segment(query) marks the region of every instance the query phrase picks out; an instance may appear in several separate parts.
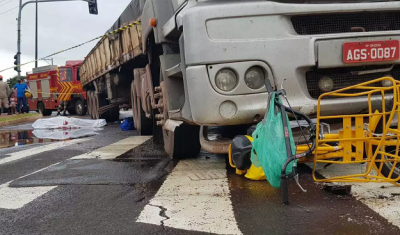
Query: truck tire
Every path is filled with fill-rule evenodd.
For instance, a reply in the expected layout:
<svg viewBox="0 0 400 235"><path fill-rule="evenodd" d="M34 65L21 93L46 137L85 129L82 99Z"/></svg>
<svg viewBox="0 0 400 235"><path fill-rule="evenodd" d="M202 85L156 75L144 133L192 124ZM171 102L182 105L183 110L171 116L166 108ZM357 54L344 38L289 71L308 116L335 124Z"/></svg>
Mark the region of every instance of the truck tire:
<svg viewBox="0 0 400 235"><path fill-rule="evenodd" d="M175 132L168 131L163 129L164 144L164 148L168 155L173 158L176 159L194 158L198 156L200 152L201 148L199 137L200 127L198 126L194 126L183 124L180 126L175 128Z"/></svg>
<svg viewBox="0 0 400 235"><path fill-rule="evenodd" d="M86 114L87 111L84 103L82 100L77 100L75 103L74 112L75 110L76 115L81 116L87 115Z"/></svg>
<svg viewBox="0 0 400 235"><path fill-rule="evenodd" d="M136 92L136 87L133 81L131 84L131 95L132 111L134 122L135 129L139 132L139 135L152 135L153 131L153 119L147 118L144 111L141 106L141 101Z"/></svg>
<svg viewBox="0 0 400 235"><path fill-rule="evenodd" d="M52 112L51 110L46 110L44 105L41 101L39 104L38 102L38 106L37 108L39 113L43 115L44 116L49 116L53 113Z"/></svg>
<svg viewBox="0 0 400 235"><path fill-rule="evenodd" d="M86 95L87 99L87 111L90 117L91 117L91 103L90 92L92 91L88 91Z"/></svg>
<svg viewBox="0 0 400 235"><path fill-rule="evenodd" d="M201 148L199 136L200 132L200 128L199 126L183 124L175 128L174 132L166 130L164 126L162 127L162 131L164 143L164 148L169 156L175 159L194 158L198 156L200 152ZM165 87L163 82L161 82L162 98L164 100L163 105L163 110L160 110L165 118L164 121L168 120L169 116L168 115L169 107L167 102L168 98L168 92Z"/></svg>

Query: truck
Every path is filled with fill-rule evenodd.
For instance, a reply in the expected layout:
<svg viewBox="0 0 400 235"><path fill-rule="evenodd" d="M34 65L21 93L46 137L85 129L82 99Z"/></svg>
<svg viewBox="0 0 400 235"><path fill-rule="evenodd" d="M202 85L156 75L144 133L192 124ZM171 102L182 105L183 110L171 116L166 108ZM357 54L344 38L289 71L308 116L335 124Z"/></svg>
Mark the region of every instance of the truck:
<svg viewBox="0 0 400 235"><path fill-rule="evenodd" d="M89 53L82 64L81 81L87 93L89 110L93 118L105 118L112 120L117 118L120 104L132 107L133 117L136 128L141 135L153 135L156 142L164 143L165 150L172 157L196 157L201 148L212 153L226 153L232 136L263 119L268 103L268 94L263 84L268 79L274 89L283 86L287 93L287 99L293 109L308 115L315 115L319 96L324 93L387 75L396 79L400 78L399 54L400 2L394 1L352 0L348 1L302 0L249 0L245 1L201 0L133 0L109 30L107 36L103 37ZM364 99L348 97L324 99L320 107L323 113L339 114L362 112L367 107ZM218 138L210 138L214 126L223 127ZM391 84L377 84L377 86L387 86Z"/></svg>
<svg viewBox="0 0 400 235"><path fill-rule="evenodd" d="M76 60L72 61L66 61L65 66L58 67L54 65L52 65L34 68L32 72L27 73L27 84L31 91L33 98L29 99L28 103L30 110L36 111L45 116L51 115L52 111L56 111L61 102L68 102L67 110L70 114L82 116L86 115L87 108L86 97L86 93L83 89L80 80L80 67L83 61L81 60Z"/></svg>

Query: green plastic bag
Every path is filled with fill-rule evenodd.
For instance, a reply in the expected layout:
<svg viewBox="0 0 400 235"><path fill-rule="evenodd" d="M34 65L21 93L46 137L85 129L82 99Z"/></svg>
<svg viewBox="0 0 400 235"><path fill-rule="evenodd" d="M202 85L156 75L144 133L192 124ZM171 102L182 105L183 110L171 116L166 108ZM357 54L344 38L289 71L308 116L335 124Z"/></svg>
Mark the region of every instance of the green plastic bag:
<svg viewBox="0 0 400 235"><path fill-rule="evenodd" d="M269 105L266 112L265 118L258 124L256 129L253 133L254 140L252 143L253 146L251 156L252 163L257 167L262 167L264 171L266 178L271 185L276 188L280 187L281 170L284 163L288 157L285 142L285 135L283 126L282 115L279 109L275 105L275 98L276 94L272 93L270 99ZM289 135L292 153L294 156L296 149L291 128L288 126ZM297 164L297 162L291 162L286 169L286 174L290 174L292 171L293 164ZM287 114L283 116L285 117L289 126L289 120ZM281 100L278 97L278 99L281 104Z"/></svg>

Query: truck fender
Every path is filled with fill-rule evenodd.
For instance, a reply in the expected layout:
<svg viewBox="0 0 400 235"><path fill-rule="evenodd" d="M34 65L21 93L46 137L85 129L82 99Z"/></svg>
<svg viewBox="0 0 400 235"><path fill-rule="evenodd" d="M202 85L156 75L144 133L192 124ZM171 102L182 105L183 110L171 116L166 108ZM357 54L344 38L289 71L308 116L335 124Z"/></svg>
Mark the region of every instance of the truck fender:
<svg viewBox="0 0 400 235"><path fill-rule="evenodd" d="M170 18L174 16L174 9L171 1L149 0L145 3L143 10L141 18L142 26L142 43L143 53L147 53L148 39L153 32L154 35L155 43L158 44L165 42L166 40L163 34L163 27ZM151 27L149 23L150 23L150 19L155 17L157 20L157 24L155 27Z"/></svg>

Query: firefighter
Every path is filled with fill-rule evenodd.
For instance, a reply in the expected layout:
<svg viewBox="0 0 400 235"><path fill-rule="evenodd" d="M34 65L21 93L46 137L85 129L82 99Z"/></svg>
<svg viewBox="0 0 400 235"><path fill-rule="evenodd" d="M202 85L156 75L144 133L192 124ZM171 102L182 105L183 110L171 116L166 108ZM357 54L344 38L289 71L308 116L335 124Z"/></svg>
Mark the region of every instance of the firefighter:
<svg viewBox="0 0 400 235"><path fill-rule="evenodd" d="M59 106L58 107L58 111L57 116L62 114L61 113L63 110L63 116L67 116L66 111L67 113L68 101L61 101Z"/></svg>
<svg viewBox="0 0 400 235"><path fill-rule="evenodd" d="M8 97L10 93L10 89L7 83L3 81L3 78L0 74L0 109L3 108L5 108L2 110L8 110L8 115L11 115L9 108L9 102ZM1 111L0 114L1 116Z"/></svg>

